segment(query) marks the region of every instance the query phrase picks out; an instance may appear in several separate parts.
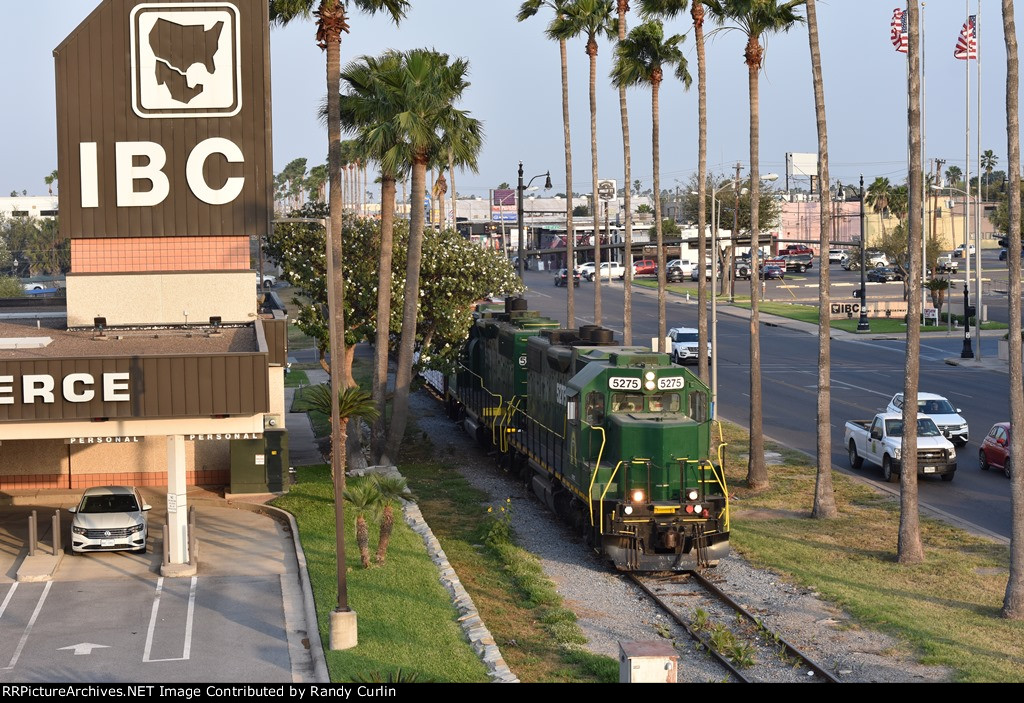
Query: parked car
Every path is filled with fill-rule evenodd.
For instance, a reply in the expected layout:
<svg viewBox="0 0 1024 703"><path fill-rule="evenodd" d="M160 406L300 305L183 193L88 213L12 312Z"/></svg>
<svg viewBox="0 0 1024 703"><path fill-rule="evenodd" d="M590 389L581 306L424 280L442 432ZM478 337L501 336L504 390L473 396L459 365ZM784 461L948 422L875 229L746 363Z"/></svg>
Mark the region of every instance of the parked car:
<svg viewBox="0 0 1024 703"><path fill-rule="evenodd" d="M952 255L956 258L964 258L965 245L958 245L954 250ZM968 248L968 255L974 255L976 251L975 247L972 243Z"/></svg>
<svg viewBox="0 0 1024 703"><path fill-rule="evenodd" d="M704 269L704 276L706 281L712 280L712 263L706 263ZM699 277L701 273L699 266L694 266L691 271L690 278L691 281L699 281Z"/></svg>
<svg viewBox="0 0 1024 703"><path fill-rule="evenodd" d="M979 468L984 471L994 468L1002 469L1004 474L1008 478L1012 478L1012 467L1010 439L1011 426L1009 422L1002 422L994 424L983 441L979 453Z"/></svg>
<svg viewBox="0 0 1024 703"><path fill-rule="evenodd" d="M892 269L884 267L882 268L875 268L868 271L865 277L867 282L887 282L900 280L900 277L898 273Z"/></svg>
<svg viewBox="0 0 1024 703"><path fill-rule="evenodd" d="M769 280L773 279L784 280L785 276L785 272L781 267L774 265L765 265L761 272L761 278L765 280Z"/></svg>
<svg viewBox="0 0 1024 703"><path fill-rule="evenodd" d="M691 362L696 363L698 359L699 339L699 332L696 328L678 327L667 330L671 343L671 350L672 362L680 364ZM711 359L711 346L709 341L707 347L708 358Z"/></svg>
<svg viewBox="0 0 1024 703"><path fill-rule="evenodd" d="M634 275L654 275L657 271L657 264L656 260L646 259L636 261L633 263L634 269Z"/></svg>
<svg viewBox="0 0 1024 703"><path fill-rule="evenodd" d="M678 269L681 271L683 278L689 278L696 263L686 259L675 259L670 261L666 265L666 275L673 269Z"/></svg>
<svg viewBox="0 0 1024 703"><path fill-rule="evenodd" d="M151 508L143 499L136 488L127 486L104 486L87 488L79 504L67 510L74 515L71 526L71 554L77 554L93 551L129 550L144 554L147 549L148 523L146 514Z"/></svg>
<svg viewBox="0 0 1024 703"><path fill-rule="evenodd" d="M844 257L847 255L846 250L842 249L829 249L829 263L841 263Z"/></svg>
<svg viewBox="0 0 1024 703"><path fill-rule="evenodd" d="M1004 248L1000 250L998 257L998 261L1006 261L1008 258L1008 249ZM1021 253L1022 257L1024 257L1024 246L1022 246Z"/></svg>
<svg viewBox="0 0 1024 703"><path fill-rule="evenodd" d="M805 254L813 256L814 252L809 246L802 244L790 244L779 251L779 255Z"/></svg>
<svg viewBox="0 0 1024 703"><path fill-rule="evenodd" d="M961 409L955 409L945 397L937 394L918 392L918 412L931 418L944 436L958 446L964 446L968 443L969 435L968 422L959 414ZM902 413L904 393L895 393L888 406L887 412L896 413Z"/></svg>
<svg viewBox="0 0 1024 703"><path fill-rule="evenodd" d="M275 285L277 280L275 276L265 273L261 275L257 272L257 281L258 285L262 285L263 288L270 288Z"/></svg>
<svg viewBox="0 0 1024 703"><path fill-rule="evenodd" d="M562 267L556 274L554 278L554 285L557 287L562 286L564 287L568 285L568 269ZM573 283L574 287L579 287L581 278L579 271L573 271Z"/></svg>
<svg viewBox="0 0 1024 703"><path fill-rule="evenodd" d="M877 268L888 267L890 263L886 255L880 252L875 252L869 251L864 254L869 268ZM860 255L852 256L848 253L841 263L842 267L846 270L860 270Z"/></svg>

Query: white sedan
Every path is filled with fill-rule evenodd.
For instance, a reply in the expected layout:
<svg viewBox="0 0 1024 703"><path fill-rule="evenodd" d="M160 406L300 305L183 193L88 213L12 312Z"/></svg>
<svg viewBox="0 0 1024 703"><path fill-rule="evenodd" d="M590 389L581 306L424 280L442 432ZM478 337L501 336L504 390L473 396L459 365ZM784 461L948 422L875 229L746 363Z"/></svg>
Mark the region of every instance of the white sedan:
<svg viewBox="0 0 1024 703"><path fill-rule="evenodd" d="M87 489L78 505L68 509L74 516L71 527L71 554L77 554L94 551L110 551L129 550L144 554L147 549L148 527L146 512L152 507L144 502L137 488L125 486L102 486Z"/></svg>

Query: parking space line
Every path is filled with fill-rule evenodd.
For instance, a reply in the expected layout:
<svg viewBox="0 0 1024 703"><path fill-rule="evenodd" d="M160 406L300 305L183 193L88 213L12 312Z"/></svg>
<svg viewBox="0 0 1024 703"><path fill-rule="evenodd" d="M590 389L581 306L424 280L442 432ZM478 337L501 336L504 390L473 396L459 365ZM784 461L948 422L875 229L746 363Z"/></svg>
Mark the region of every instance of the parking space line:
<svg viewBox="0 0 1024 703"><path fill-rule="evenodd" d="M11 587L2 604L0 604L0 617L1 619L9 603L12 598L17 587L19 582L16 581L12 583Z"/></svg>
<svg viewBox="0 0 1024 703"><path fill-rule="evenodd" d="M178 661L184 661L190 658L191 641L194 619L194 608L197 584L197 576L193 576L191 580L185 626L185 636L182 657L157 659L151 659L151 653L157 616L163 588L164 577L160 577L157 582L156 592L152 608L143 657L143 663Z"/></svg>
<svg viewBox="0 0 1024 703"><path fill-rule="evenodd" d="M10 663L3 670L13 669L19 659L36 620L42 608L44 602L52 585L53 581L47 581L41 595L21 637ZM8 595L8 599L5 599L4 607L6 607L7 601L14 589L12 588Z"/></svg>

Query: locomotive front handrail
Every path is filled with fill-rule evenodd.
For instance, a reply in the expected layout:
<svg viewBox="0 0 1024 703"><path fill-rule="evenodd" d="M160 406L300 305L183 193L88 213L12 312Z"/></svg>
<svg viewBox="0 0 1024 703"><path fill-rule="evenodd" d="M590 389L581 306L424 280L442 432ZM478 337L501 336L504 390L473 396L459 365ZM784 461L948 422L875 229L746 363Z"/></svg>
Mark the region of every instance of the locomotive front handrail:
<svg viewBox="0 0 1024 703"><path fill-rule="evenodd" d="M614 468L605 486L600 498L600 503L603 506L606 495L611 485L620 466L625 462L620 460ZM603 508L599 513L599 530L600 534L604 535L603 524ZM593 503L591 499L591 516L593 511ZM593 521L591 517L591 525L593 525ZM595 478L597 473L595 468Z"/></svg>
<svg viewBox="0 0 1024 703"><path fill-rule="evenodd" d="M584 421L583 424L594 430L600 430L602 437L602 441L598 456L597 462L593 471L588 491L588 501L590 513L590 525L594 526L593 513L593 488L598 474L603 453L606 441L606 434L603 427L595 426L589 424ZM598 516L603 528L603 512ZM607 485L605 491L607 491Z"/></svg>
<svg viewBox="0 0 1024 703"><path fill-rule="evenodd" d="M483 379L480 375L468 368L460 362L459 366L466 372L480 380L480 389L493 397L498 399L498 404L497 409L500 415L502 409L505 404L502 396L489 390L486 386ZM496 423L492 423L490 428L492 433L492 444L496 443L495 441ZM483 416L482 407L481 409L481 419Z"/></svg>

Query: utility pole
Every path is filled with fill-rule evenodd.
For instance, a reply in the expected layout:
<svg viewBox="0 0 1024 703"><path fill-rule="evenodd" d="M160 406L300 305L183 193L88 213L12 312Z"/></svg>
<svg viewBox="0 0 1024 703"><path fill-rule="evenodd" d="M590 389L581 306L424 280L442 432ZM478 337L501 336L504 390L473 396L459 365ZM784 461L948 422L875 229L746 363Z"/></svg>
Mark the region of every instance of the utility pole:
<svg viewBox="0 0 1024 703"><path fill-rule="evenodd" d="M741 164L737 161L736 170L734 194L734 225L731 239L729 276L730 284L730 303L734 302L735 298L735 250L738 232L738 218ZM758 271L751 271L751 285L755 284L756 280L754 277L758 275Z"/></svg>

